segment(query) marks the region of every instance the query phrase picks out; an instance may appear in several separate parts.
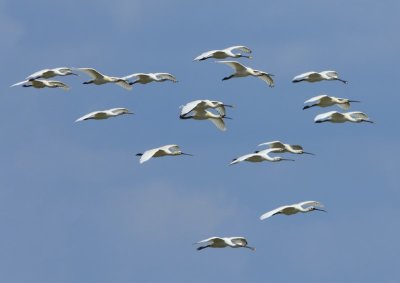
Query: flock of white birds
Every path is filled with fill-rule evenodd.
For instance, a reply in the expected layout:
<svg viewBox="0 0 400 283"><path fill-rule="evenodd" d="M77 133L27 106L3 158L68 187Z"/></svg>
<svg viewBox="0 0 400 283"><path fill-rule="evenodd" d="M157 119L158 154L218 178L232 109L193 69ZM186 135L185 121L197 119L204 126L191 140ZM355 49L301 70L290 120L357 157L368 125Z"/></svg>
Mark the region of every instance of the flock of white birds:
<svg viewBox="0 0 400 283"><path fill-rule="evenodd" d="M177 82L176 77L168 73L136 73L121 77L117 77L105 75L92 68L76 68L61 67L41 70L30 75L23 81L14 84L10 87L17 86L39 88L61 88L69 91L69 86L63 82L49 79L58 76L79 75L73 71L81 71L93 79L82 83L100 85L108 83L114 83L128 90L132 90L132 85L138 83L143 84L168 81ZM193 101L181 106L180 119L209 120L221 131L226 131L224 119L231 119L226 114L226 108L234 106L207 99ZM274 162L295 160L269 155L276 153L308 154L313 155L313 153L304 151L302 146L286 144L279 141L272 141L259 144L258 146L267 146L267 148L235 158L229 165L237 164L244 161L251 162L260 162L267 161ZM317 115L314 119L315 123L329 122L338 123L351 122L355 123L366 122L373 123L365 113L358 111L346 112L331 111ZM267 72L254 69L235 61L215 61L225 64L234 69L234 73L222 79L223 81L235 78L250 76L257 77L267 83L269 87L274 87L273 75ZM202 61L212 58L216 59L237 58L251 58L252 50L245 46L233 46L225 49L207 51L196 57L193 61ZM323 207L322 203L315 201L306 201L295 204L282 206L267 212L260 216L261 221L277 214L292 215L300 212L305 213L313 211L326 211L317 207ZM249 246L245 237L212 237L195 243L199 245L198 250L210 247L215 248L231 247L236 248L243 247L254 251L256 249ZM314 107L328 107L336 105L344 110L348 110L351 103L360 101L324 95L319 95L307 100L303 109ZM136 155L141 157L139 163L143 163L154 157L186 155L192 155L181 151L179 146L173 144L147 150ZM338 77L338 72L329 70L320 72L307 72L294 77L292 82L296 83L304 81L308 82L331 81L339 81L346 84L348 82ZM92 119L100 120L127 114L134 114L126 108L121 107L104 110L94 111L75 120L78 122Z"/></svg>

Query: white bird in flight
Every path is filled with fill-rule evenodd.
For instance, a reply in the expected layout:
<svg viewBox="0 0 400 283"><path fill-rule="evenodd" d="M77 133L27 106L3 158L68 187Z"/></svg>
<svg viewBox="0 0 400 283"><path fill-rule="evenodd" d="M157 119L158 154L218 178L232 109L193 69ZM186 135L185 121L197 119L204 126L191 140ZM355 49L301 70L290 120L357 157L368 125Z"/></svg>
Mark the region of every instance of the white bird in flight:
<svg viewBox="0 0 400 283"><path fill-rule="evenodd" d="M231 165L239 163L244 161L253 162L259 162L268 161L272 162L287 161L295 161L292 159L288 159L277 156L278 157L272 157L268 155L268 153L273 152L279 152L282 150L278 149L268 149L260 151L256 151L253 153L247 154L234 159L232 161L229 165Z"/></svg>
<svg viewBox="0 0 400 283"><path fill-rule="evenodd" d="M279 214L290 215L295 214L299 212L305 213L313 211L321 211L326 212L325 210L317 208L318 207L322 207L324 206L320 203L315 201L306 201L295 204L282 206L268 212L267 212L260 216L260 220L263 220L268 218L274 215Z"/></svg>
<svg viewBox="0 0 400 283"><path fill-rule="evenodd" d="M227 247L236 248L247 248L255 252L255 248L253 247L248 246L248 243L245 237L211 237L210 238L200 241L194 244L205 244L203 245L198 247L197 250L200 250L211 247L212 248L223 248Z"/></svg>
<svg viewBox="0 0 400 283"><path fill-rule="evenodd" d="M109 119L107 118L114 117L126 114L135 114L131 112L126 108L112 108L112 109L97 111L92 112L83 116L79 118L74 122L76 122L93 119L96 120Z"/></svg>
<svg viewBox="0 0 400 283"><path fill-rule="evenodd" d="M62 82L58 81L50 80L36 79L32 80L34 79L30 80L26 80L21 82L19 82L10 86L11 87L22 85L20 86L25 87L44 88L46 87L51 88L61 88L64 90L69 90L69 86Z"/></svg>
<svg viewBox="0 0 400 283"><path fill-rule="evenodd" d="M59 68L48 69L44 69L36 72L30 75L25 79L29 80L33 80L41 78L46 79L51 78L57 76L64 76L73 75L77 76L77 74L73 72L71 68L65 67L57 67Z"/></svg>
<svg viewBox="0 0 400 283"><path fill-rule="evenodd" d="M238 50L249 54L252 52L248 47L244 46L233 46L225 49L219 50L213 50L205 52L195 58L194 61L200 61L208 59L208 58L223 59L230 57L235 58L243 57L251 59L252 57L248 55L246 55L239 53L233 53L234 50Z"/></svg>
<svg viewBox="0 0 400 283"><path fill-rule="evenodd" d="M183 155L187 155L192 156L192 154L185 153L181 152L181 151L178 145L165 145L160 147L148 150L143 153L139 153L135 155L140 156L141 156L140 161L140 163L143 163L149 160L150 158L155 157L160 157L170 155L170 156Z"/></svg>
<svg viewBox="0 0 400 283"><path fill-rule="evenodd" d="M288 152L296 154L305 154L316 155L314 154L309 152L305 152L303 149L303 147L299 145L295 145L285 144L279 141L270 141L272 142L267 142L259 144L258 146L262 146L266 145L271 149L276 149L277 152Z"/></svg>
<svg viewBox="0 0 400 283"><path fill-rule="evenodd" d="M216 63L221 63L225 64L229 66L235 70L235 73L227 77L225 77L221 80L227 80L233 78L250 76L254 76L259 78L267 83L270 87L274 87L274 82L272 78L273 75L263 71L253 69L249 67L247 67L235 61L216 61Z"/></svg>
<svg viewBox="0 0 400 283"><path fill-rule="evenodd" d="M348 110L350 107L350 103L355 102L361 102L357 100L352 100L345 98L340 98L332 96L324 95L320 95L311 98L304 102L305 104L309 103L313 103L311 105L307 105L303 107L303 110L313 107L317 106L322 107L328 107L336 104L336 105L345 110Z"/></svg>
<svg viewBox="0 0 400 283"><path fill-rule="evenodd" d="M338 123L343 123L349 121L349 122L358 123L363 122L374 123L373 121L369 120L369 118L365 113L358 111L349 112L341 113L337 111L332 111L324 113L318 115L314 118L314 122L317 123L327 122Z"/></svg>
<svg viewBox="0 0 400 283"><path fill-rule="evenodd" d="M190 102L182 106L181 107L181 116L185 116L194 110L202 110L211 108L216 110L221 116L225 116L226 115L226 111L225 107L228 107L233 108L233 106L232 105L224 104L224 103L220 101L204 100L196 100L191 102Z"/></svg>
<svg viewBox="0 0 400 283"><path fill-rule="evenodd" d="M177 82L177 79L172 75L168 73L136 73L123 77L123 79L128 80L134 77L138 78L134 81L128 83L131 85L138 83L142 84L146 84L152 82L163 82L169 80L167 81Z"/></svg>
<svg viewBox="0 0 400 283"><path fill-rule="evenodd" d="M338 77L338 73L335 71L327 70L329 71L324 71L318 72L312 71L304 73L294 77L292 81L294 83L300 82L303 81L314 82L318 82L324 80L337 80L342 82L346 84L348 82L344 80L343 80Z"/></svg>
<svg viewBox="0 0 400 283"><path fill-rule="evenodd" d="M85 84L90 84L101 85L107 83L114 83L128 90L132 90L132 87L126 79L118 77L113 77L101 74L101 73L96 70L92 68L77 68L77 70L79 70L85 73L90 76L93 79L82 83Z"/></svg>

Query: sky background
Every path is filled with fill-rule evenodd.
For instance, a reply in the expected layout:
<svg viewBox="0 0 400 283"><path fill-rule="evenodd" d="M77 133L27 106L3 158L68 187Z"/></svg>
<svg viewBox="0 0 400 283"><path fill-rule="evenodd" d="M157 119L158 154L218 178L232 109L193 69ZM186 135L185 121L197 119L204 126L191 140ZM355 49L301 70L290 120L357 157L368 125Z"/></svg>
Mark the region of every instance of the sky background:
<svg viewBox="0 0 400 283"><path fill-rule="evenodd" d="M0 156L0 281L9 283L208 282L365 282L399 283L400 277L400 229L399 225L400 177L398 164L400 133L396 117L400 100L398 89L400 1L218 1L150 0L80 1L22 1L0 0L0 35L1 39L0 118L1 139ZM131 92L114 85L82 85L86 75L55 78L71 85L71 91L9 87L37 70L62 66L95 68L107 75L122 76L138 72L170 72L180 81L135 86ZM233 46L245 45L253 50L253 59L239 59L243 64L274 74L276 87L272 89L259 79L251 77L220 81L233 70L212 61L192 62L193 58L205 51ZM363 101L350 108L366 112L376 124L313 124L313 117L319 113L340 109L336 107L302 110L304 100L323 93ZM257 150L257 144L273 140L300 145L317 156L286 154L282 157L297 159L293 162L228 165L233 158ZM228 110L227 131L222 133L209 121L179 120L179 106L196 99L214 99L236 106ZM262 221L258 219L261 214L276 207L307 200L323 202L328 212L278 216ZM208 249L198 252L193 243L212 236L245 236L257 252L246 249ZM337 82L291 84L293 76L312 70L336 70L349 84ZM179 144L182 150L195 156L157 158L140 165L136 153L167 144ZM127 107L136 114L100 121L73 122L85 113L114 107Z"/></svg>

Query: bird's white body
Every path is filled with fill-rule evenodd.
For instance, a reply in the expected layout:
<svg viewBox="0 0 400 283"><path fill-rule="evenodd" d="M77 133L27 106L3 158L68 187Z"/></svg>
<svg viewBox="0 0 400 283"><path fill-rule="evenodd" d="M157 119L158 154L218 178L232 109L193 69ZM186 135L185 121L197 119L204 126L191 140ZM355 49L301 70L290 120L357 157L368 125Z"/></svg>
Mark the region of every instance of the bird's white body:
<svg viewBox="0 0 400 283"><path fill-rule="evenodd" d="M58 81L51 80L37 79L34 79L30 80L26 80L12 85L9 87L20 86L25 87L44 88L61 88L64 90L68 90L70 89L69 86L62 82Z"/></svg>
<svg viewBox="0 0 400 283"><path fill-rule="evenodd" d="M134 114L131 112L126 108L112 108L112 109L97 111L92 112L83 116L79 118L74 122L76 122L93 119L96 120L108 119L109 118L118 116L126 114Z"/></svg>
<svg viewBox="0 0 400 283"><path fill-rule="evenodd" d="M185 155L190 155L192 154L182 153L178 145L172 145L166 145L156 148L148 150L143 153L140 153L136 155L141 156L140 161L140 163L143 163L147 161L153 157L160 157L170 155L168 156Z"/></svg>
<svg viewBox="0 0 400 283"><path fill-rule="evenodd" d="M128 90L132 90L132 87L126 79L118 77L113 77L101 74L101 73L96 70L92 68L77 68L77 70L79 70L85 73L91 77L93 79L90 81L85 82L82 84L91 84L100 85L108 83L114 83Z"/></svg>
<svg viewBox="0 0 400 283"><path fill-rule="evenodd" d="M59 68L48 69L44 69L36 72L30 75L25 79L30 80L35 80L41 78L46 79L51 78L57 76L78 75L74 73L73 73L72 69L67 67L57 67Z"/></svg>
<svg viewBox="0 0 400 283"><path fill-rule="evenodd" d="M359 102L359 101L347 99L348 98L340 98L332 96L324 95L320 95L311 98L304 102L306 104L310 104L312 105L308 105L303 108L304 109L310 108L316 106L323 107L327 107L331 106L336 105L345 110L348 110L350 107L350 103L353 102Z"/></svg>
<svg viewBox="0 0 400 283"><path fill-rule="evenodd" d="M300 81L314 82L318 82L324 80L336 80L340 81L344 83L347 83L347 81L340 79L337 72L335 71L327 70L329 71L324 71L318 72L312 71L304 73L294 77L292 81L293 83L302 82Z"/></svg>
<svg viewBox="0 0 400 283"><path fill-rule="evenodd" d="M153 82L163 82L169 80L167 81L177 82L177 79L172 75L168 73L136 73L123 77L123 79L128 80L134 77L138 78L134 81L128 84L132 85L136 83L145 84Z"/></svg>
<svg viewBox="0 0 400 283"><path fill-rule="evenodd" d="M278 152L288 152L296 154L314 154L307 152L304 151L302 146L298 145L295 145L285 144L279 141L270 141L272 142L267 142L259 144L258 146L262 146L266 145L267 146L271 149L275 149Z"/></svg>
<svg viewBox="0 0 400 283"><path fill-rule="evenodd" d="M315 207L322 207L324 206L320 203L315 201L306 201L298 203L295 204L282 206L268 212L267 212L260 216L260 220L263 220L268 218L274 215L278 214L291 215L295 214L299 212L305 213L310 212L315 210L320 211L326 211Z"/></svg>
<svg viewBox="0 0 400 283"><path fill-rule="evenodd" d="M337 111L331 111L329 112L324 113L317 115L314 119L315 123L329 122L334 123L338 123L351 122L355 123L366 122L373 123L365 113L358 111L349 112L341 113Z"/></svg>
<svg viewBox="0 0 400 283"><path fill-rule="evenodd" d="M260 151L256 151L256 152L244 155L234 159L232 161L229 165L231 165L239 163L244 161L251 162L262 162L264 161L277 162L285 160L288 161L293 161L295 160L282 158L277 156L278 157L273 157L268 155L269 153L274 152L281 152L281 150L280 149L276 149L272 148L274 149L268 149Z"/></svg>
<svg viewBox="0 0 400 283"><path fill-rule="evenodd" d="M251 56L240 54L242 53L233 53L234 50L239 50L245 53L251 54L250 53L252 52L248 47L244 46L234 46L219 50L213 50L205 52L201 54L194 59L194 61L200 61L205 60L211 58L220 59L224 59L230 57L234 58L245 57L250 59L252 57Z"/></svg>
<svg viewBox="0 0 400 283"><path fill-rule="evenodd" d="M262 80L267 83L270 87L274 87L274 82L272 78L272 74L270 74L266 72L253 69L249 67L247 67L238 62L234 61L216 61L216 63L221 63L225 64L229 66L235 70L235 72L231 75L222 79L223 80L227 80L232 78L241 77L252 76L260 78Z"/></svg>
<svg viewBox="0 0 400 283"><path fill-rule="evenodd" d="M223 248L227 247L236 248L247 248L255 252L255 248L248 246L248 243L245 237L211 237L204 240L198 242L195 244L202 244L202 246L198 247L197 250L201 250L205 248L211 247L212 248Z"/></svg>

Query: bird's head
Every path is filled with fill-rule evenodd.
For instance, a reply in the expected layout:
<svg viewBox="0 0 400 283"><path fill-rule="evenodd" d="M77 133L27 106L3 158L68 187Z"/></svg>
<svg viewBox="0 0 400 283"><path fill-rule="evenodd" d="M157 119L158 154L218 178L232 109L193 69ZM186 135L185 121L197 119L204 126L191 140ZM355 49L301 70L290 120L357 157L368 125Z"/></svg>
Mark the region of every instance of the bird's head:
<svg viewBox="0 0 400 283"><path fill-rule="evenodd" d="M307 105L303 107L303 110L310 108L312 106Z"/></svg>

